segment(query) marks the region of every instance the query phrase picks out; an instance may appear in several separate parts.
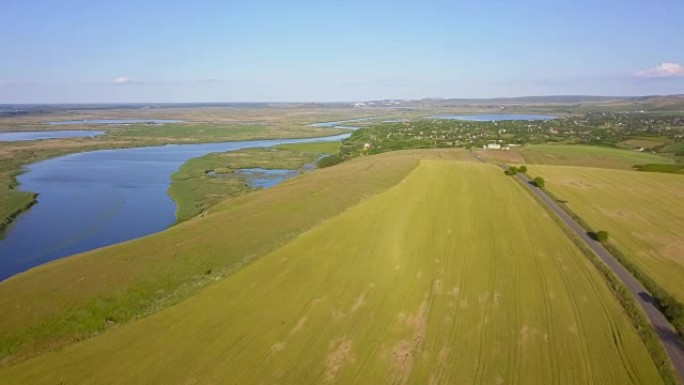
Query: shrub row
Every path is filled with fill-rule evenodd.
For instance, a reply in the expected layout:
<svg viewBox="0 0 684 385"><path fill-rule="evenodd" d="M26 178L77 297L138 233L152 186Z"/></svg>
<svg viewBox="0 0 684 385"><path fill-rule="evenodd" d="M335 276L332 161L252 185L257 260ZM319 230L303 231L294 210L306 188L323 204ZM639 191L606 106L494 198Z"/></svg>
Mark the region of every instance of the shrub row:
<svg viewBox="0 0 684 385"><path fill-rule="evenodd" d="M317 167L322 168L330 167L335 165L341 163L346 160L346 158L339 154L333 154L320 159L317 163Z"/></svg>
<svg viewBox="0 0 684 385"><path fill-rule="evenodd" d="M506 175L512 176L517 174L520 173L525 173L527 172L527 168L524 164L519 167L510 166L507 170L504 171Z"/></svg>

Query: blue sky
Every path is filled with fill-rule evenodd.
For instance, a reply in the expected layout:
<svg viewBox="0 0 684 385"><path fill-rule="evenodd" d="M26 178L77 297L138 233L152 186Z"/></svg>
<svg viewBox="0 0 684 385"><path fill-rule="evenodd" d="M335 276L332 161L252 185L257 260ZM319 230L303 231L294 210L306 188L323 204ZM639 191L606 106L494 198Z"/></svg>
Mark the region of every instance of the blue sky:
<svg viewBox="0 0 684 385"><path fill-rule="evenodd" d="M0 103L303 101L348 101L393 98L455 97L487 97L560 94L633 95L684 93L684 0L627 0L389 1L111 1L3 0L0 6Z"/></svg>

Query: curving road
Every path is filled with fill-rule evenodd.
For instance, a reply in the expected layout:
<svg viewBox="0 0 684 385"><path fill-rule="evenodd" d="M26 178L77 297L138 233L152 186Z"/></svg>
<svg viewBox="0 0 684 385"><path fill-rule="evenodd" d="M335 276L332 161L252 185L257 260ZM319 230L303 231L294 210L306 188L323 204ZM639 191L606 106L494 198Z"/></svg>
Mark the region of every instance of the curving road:
<svg viewBox="0 0 684 385"><path fill-rule="evenodd" d="M662 343L679 378L679 383L684 383L684 348L674 328L660 311L651 295L641 283L608 251L598 242L592 239L582 227L560 207L558 203L552 199L540 189L533 186L527 176L523 174L517 174L517 180L539 198L610 268L634 297L645 313ZM487 162L474 153L468 152L472 157L481 162ZM497 165L505 170L505 166Z"/></svg>

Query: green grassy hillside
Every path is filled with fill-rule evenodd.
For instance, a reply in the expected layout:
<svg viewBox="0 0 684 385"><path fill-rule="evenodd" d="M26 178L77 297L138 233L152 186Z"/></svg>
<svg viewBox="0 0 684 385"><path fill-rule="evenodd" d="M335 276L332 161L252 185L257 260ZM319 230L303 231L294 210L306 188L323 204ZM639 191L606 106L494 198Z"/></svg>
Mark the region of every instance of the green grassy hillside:
<svg viewBox="0 0 684 385"><path fill-rule="evenodd" d="M492 166L459 162L423 161L414 171L389 190L373 196L303 234L240 271L199 292L196 296L151 316L74 345L0 370L1 384L108 383L256 383L315 384L335 383L490 384L657 384L662 383L652 361L625 314L597 271L521 186ZM189 241L197 253L211 254L206 232L237 242L226 219L251 205L248 217L262 217L254 231L263 231L275 207L291 212L293 217L312 215L272 190L259 195L279 198L268 210L262 202L228 202L217 207L200 227L200 218L175 228L185 236L165 245L154 245L166 255L180 252ZM347 175L351 184L363 179L356 175L338 173L344 167L387 168L402 159L393 154L336 166L315 174ZM329 192L306 189L310 198L320 194L326 204L335 204ZM279 189L285 191L298 183L315 182L316 178L301 177ZM386 182L396 183L403 170L385 175ZM143 242L108 249L120 253ZM216 250L229 251L235 246L226 244ZM180 236L173 229L164 234Z"/></svg>
<svg viewBox="0 0 684 385"><path fill-rule="evenodd" d="M319 170L287 181L281 185L226 201L208 210L208 215L190 220L157 234L46 264L0 282L0 365L16 362L39 353L72 343L172 304L220 278L231 274L300 234L361 201L398 183L425 157L467 158L464 152L451 150L403 152L356 159L327 170Z"/></svg>

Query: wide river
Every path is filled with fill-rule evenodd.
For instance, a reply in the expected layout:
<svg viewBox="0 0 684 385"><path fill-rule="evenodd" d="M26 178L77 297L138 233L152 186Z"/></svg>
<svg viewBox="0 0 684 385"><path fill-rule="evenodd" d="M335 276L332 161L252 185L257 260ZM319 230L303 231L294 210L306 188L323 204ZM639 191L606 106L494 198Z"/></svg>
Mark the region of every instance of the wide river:
<svg viewBox="0 0 684 385"><path fill-rule="evenodd" d="M174 145L98 151L72 154L39 162L28 166L29 171L19 176L20 190L39 193L37 204L17 218L7 230L4 239L0 241L0 281L25 270L59 258L136 238L163 230L175 222L175 204L167 194L171 175L187 160L214 152L232 151L246 148L265 147L286 143L325 141L336 141L346 138L349 133L325 138L249 141L197 144Z"/></svg>

